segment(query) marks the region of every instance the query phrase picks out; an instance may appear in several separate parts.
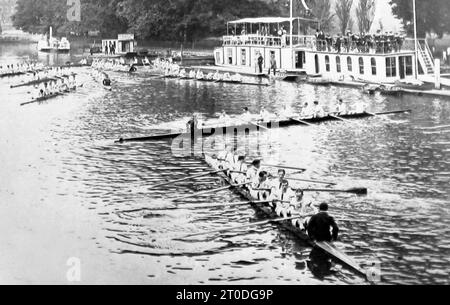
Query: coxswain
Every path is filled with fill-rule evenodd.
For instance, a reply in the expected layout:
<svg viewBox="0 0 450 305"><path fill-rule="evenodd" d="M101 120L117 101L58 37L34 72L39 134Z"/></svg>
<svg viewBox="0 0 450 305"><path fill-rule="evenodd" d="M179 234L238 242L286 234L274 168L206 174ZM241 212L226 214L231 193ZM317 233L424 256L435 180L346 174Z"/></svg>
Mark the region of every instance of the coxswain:
<svg viewBox="0 0 450 305"><path fill-rule="evenodd" d="M253 116L250 112L248 107L244 107L243 110L243 112L240 118L241 120L245 122L249 122L252 121L253 117Z"/></svg>
<svg viewBox="0 0 450 305"><path fill-rule="evenodd" d="M313 117L317 118L321 118L326 116L326 114L323 108L319 103L319 101L314 101L314 105L312 110L313 114Z"/></svg>
<svg viewBox="0 0 450 305"><path fill-rule="evenodd" d="M246 174L247 181L251 182L255 180L258 177L261 166L261 161L259 160L254 160L248 168Z"/></svg>
<svg viewBox="0 0 450 305"><path fill-rule="evenodd" d="M239 184L241 183L245 183L246 181L247 166L245 162L246 158L244 155L238 156L238 157L237 161L234 166L230 173L231 178L234 182Z"/></svg>
<svg viewBox="0 0 450 305"><path fill-rule="evenodd" d="M135 65L136 64L131 64L128 72L133 73L137 71L137 69Z"/></svg>
<svg viewBox="0 0 450 305"><path fill-rule="evenodd" d="M251 183L249 187L251 196L255 199L259 201L264 200L268 200L269 196L270 198L270 193L271 189L270 184L268 180L268 173L265 171L260 171L257 177Z"/></svg>
<svg viewBox="0 0 450 305"><path fill-rule="evenodd" d="M106 73L102 73L103 81L102 79L102 84L107 87L110 87L111 85L111 81L109 77Z"/></svg>
<svg viewBox="0 0 450 305"><path fill-rule="evenodd" d="M328 204L322 203L319 208L319 213L311 217L308 223L307 228L308 234L311 239L317 242L329 242L336 241L338 237L339 229L333 217L328 214Z"/></svg>
<svg viewBox="0 0 450 305"><path fill-rule="evenodd" d="M348 111L346 105L343 101L343 99L339 98L338 101L338 103L336 107L336 113L339 115L346 115Z"/></svg>

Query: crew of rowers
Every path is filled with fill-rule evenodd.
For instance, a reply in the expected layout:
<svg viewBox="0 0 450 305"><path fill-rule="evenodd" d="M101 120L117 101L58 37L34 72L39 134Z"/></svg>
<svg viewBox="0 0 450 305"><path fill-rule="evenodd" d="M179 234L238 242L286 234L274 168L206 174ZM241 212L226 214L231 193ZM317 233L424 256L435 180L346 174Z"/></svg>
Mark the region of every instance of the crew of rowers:
<svg viewBox="0 0 450 305"><path fill-rule="evenodd" d="M69 67L52 67L50 68L37 71L36 71L32 73L30 81L37 81L49 78L64 77L64 76L73 75L73 72L71 72Z"/></svg>
<svg viewBox="0 0 450 305"><path fill-rule="evenodd" d="M137 70L136 65L138 64L138 60L136 57L130 62L131 61L126 62L125 58L121 57L122 58L114 59L94 59L92 63L91 67L95 69L104 70L124 72L136 72ZM145 62L149 62L148 57L143 60L145 66Z"/></svg>
<svg viewBox="0 0 450 305"><path fill-rule="evenodd" d="M318 241L329 241L336 240L339 230L333 218L327 214L328 204L321 204L319 210L304 198L304 192L300 189L295 189L291 187L289 180L284 169L279 169L276 176L262 169L262 165L260 160L255 160L250 163L246 163L246 157L242 155L237 155L235 148L231 145L227 145L225 151L220 152L217 157L216 161L219 168L227 170L227 174L232 180L232 182L247 189L252 197L256 202L261 201L268 204L278 216L285 218L295 216L298 214L306 216L302 218L296 218L291 220L292 225L301 229L307 229L311 238Z"/></svg>
<svg viewBox="0 0 450 305"><path fill-rule="evenodd" d="M17 63L19 64L1 65L0 66L0 75L5 75L19 73L32 72L43 68L43 65L39 63Z"/></svg>
<svg viewBox="0 0 450 305"><path fill-rule="evenodd" d="M55 80L52 80L48 82L43 83L39 89L38 96L40 98L54 95L63 93L76 89L77 85L76 80L76 76L77 75L74 74L70 75L64 75L63 77L59 77Z"/></svg>

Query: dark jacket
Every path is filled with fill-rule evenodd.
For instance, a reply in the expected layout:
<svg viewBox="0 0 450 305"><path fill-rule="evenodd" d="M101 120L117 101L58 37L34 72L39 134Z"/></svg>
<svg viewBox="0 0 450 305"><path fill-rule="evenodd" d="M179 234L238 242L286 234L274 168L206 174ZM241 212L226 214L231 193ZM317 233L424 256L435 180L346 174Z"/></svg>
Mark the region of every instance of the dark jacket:
<svg viewBox="0 0 450 305"><path fill-rule="evenodd" d="M333 217L329 215L325 212L321 212L311 217L307 227L310 238L318 242L325 241L329 242L333 240L337 240L339 229ZM329 232L332 227L332 234Z"/></svg>

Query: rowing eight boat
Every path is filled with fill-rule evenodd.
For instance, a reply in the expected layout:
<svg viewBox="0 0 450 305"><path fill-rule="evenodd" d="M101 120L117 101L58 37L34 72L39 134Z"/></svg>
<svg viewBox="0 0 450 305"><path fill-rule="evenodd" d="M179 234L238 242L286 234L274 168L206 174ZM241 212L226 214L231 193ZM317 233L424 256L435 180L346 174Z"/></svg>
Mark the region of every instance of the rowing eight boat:
<svg viewBox="0 0 450 305"><path fill-rule="evenodd" d="M330 116L332 115L319 118L299 118L285 119L269 122L265 122L251 123L235 125L210 127L197 130L198 136L207 137L215 135L225 135L228 133L232 133L236 134L239 130L258 130L263 129L258 126L263 126L268 129L280 127L286 127L296 125L300 125L309 126L313 124L318 124L330 121L341 121L335 116ZM158 140L171 139L183 136L190 136L190 133L178 132L173 133L149 136L124 139L124 138L119 139L116 143L135 142L158 141ZM356 114L341 115L339 118L348 119L359 119L382 115L397 114L410 112L410 110L403 110L399 111L394 111L378 113L367 113L367 112Z"/></svg>
<svg viewBox="0 0 450 305"><path fill-rule="evenodd" d="M43 102L57 97L60 96L65 95L65 94L76 90L76 88L70 88L70 89L63 92L59 92L45 96L41 97L39 97L28 102L22 103L21 102L20 106L23 106L31 104ZM79 86L80 87L83 85Z"/></svg>
<svg viewBox="0 0 450 305"><path fill-rule="evenodd" d="M188 80L192 80L200 82L222 83L228 84L241 85L243 85L263 86L267 87L271 85L267 83L260 83L248 82L229 80L224 80L204 79L206 78L201 79L185 77L174 76L166 75L168 76L163 76L163 78L170 79Z"/></svg>
<svg viewBox="0 0 450 305"><path fill-rule="evenodd" d="M297 237L312 246L319 248L335 259L341 262L366 278L368 273L355 260L344 253L331 243L327 242L316 242L310 239L306 231L295 226L288 220L277 223L283 228L293 233ZM266 204L262 203L256 203L252 205L256 210L265 214L270 219L275 219L279 217L273 210L273 209ZM249 191L242 187L234 188L235 192L247 200L254 202L256 199L251 196ZM220 170L216 165L215 159L205 154L205 162L215 170ZM234 184L228 176L223 172L219 172L218 175L230 185Z"/></svg>

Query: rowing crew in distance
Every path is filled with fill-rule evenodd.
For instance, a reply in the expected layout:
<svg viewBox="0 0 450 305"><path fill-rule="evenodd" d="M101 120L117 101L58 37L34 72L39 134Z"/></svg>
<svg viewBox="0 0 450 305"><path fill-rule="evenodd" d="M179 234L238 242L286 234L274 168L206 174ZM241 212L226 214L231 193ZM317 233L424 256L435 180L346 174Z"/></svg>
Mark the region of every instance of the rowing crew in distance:
<svg viewBox="0 0 450 305"><path fill-rule="evenodd" d="M237 121L241 123L262 122L269 122L281 119L303 119L320 118L332 115L336 116L350 114L355 114L364 113L366 110L366 104L362 101L357 101L351 110L348 107L340 97L334 107L334 111L326 112L319 102L315 101L312 106L305 102L300 112L296 113L288 104L277 114L271 113L263 106L259 114L252 114L248 107L244 107L242 114L236 117L232 117L227 114L225 110L221 112L218 119L221 124L228 124ZM189 120L187 124L187 132L193 134L197 130L206 128L206 124L201 120L200 115L194 114L192 119Z"/></svg>
<svg viewBox="0 0 450 305"><path fill-rule="evenodd" d="M62 77L58 77L57 79L46 82L41 85L41 86L38 90L38 97L40 98L49 96L53 96L53 95L70 91L76 89L77 85L76 80L76 76L77 75L73 74L71 76L67 75L65 75Z"/></svg>
<svg viewBox="0 0 450 305"><path fill-rule="evenodd" d="M339 230L334 218L327 214L328 206L326 203L322 203L318 210L305 200L304 193L301 189L295 189L291 188L289 180L284 169L279 169L276 176L271 174L266 170L262 169L260 160L255 160L251 162L250 166L247 166L246 157L242 155L237 155L233 145L227 145L225 151L220 152L215 160L217 168L227 169L226 173L232 180L235 184L240 185L245 184L244 188L248 190L254 201L267 201L269 205L275 213L281 217L290 218L295 214L308 215L315 214L311 218L307 217L303 219L294 219L290 220L293 226L306 230L311 239L319 242L324 241L330 242L337 239Z"/></svg>

